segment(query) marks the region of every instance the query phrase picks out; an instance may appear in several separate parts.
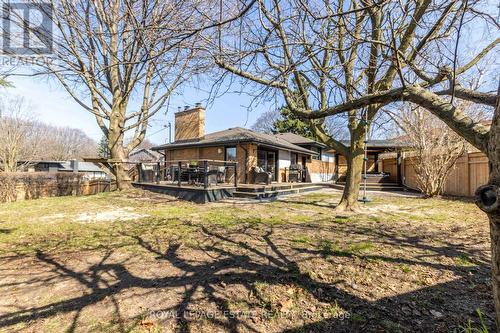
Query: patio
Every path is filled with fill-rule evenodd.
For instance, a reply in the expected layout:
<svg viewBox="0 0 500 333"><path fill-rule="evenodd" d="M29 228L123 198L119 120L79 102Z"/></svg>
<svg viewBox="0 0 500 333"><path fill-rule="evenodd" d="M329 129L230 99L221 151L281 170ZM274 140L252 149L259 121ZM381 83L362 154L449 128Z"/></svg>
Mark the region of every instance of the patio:
<svg viewBox="0 0 500 333"><path fill-rule="evenodd" d="M154 163L138 163L135 167L136 177L134 180L138 183L152 183L170 185L174 185L178 187L197 188L201 187L205 189L214 186L237 187L238 183L237 162L230 161L208 160L176 160Z"/></svg>

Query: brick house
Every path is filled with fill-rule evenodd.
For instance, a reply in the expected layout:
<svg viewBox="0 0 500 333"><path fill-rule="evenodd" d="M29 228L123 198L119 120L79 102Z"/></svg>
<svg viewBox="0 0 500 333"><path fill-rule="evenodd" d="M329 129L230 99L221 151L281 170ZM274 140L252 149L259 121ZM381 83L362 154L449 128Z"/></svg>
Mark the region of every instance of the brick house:
<svg viewBox="0 0 500 333"><path fill-rule="evenodd" d="M333 152L325 150L326 146L320 143L292 133L286 133L275 135L261 133L238 127L207 134L205 132L205 109L199 105L192 108L177 112L175 116L175 139L173 143L156 146L151 149L164 155L164 161L190 161L203 160L234 161L238 162L238 183L253 183L255 179L255 170L262 170L271 173L272 181L278 183L292 181L289 171L297 168L301 170L300 177L293 181L306 182L319 182L332 180L335 176L335 160Z"/></svg>

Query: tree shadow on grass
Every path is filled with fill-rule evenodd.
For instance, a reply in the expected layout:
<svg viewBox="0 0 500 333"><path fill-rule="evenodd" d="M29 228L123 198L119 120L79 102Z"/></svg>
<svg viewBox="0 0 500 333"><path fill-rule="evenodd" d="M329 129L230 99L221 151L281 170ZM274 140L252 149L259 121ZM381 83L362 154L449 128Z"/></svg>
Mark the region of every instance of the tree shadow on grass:
<svg viewBox="0 0 500 333"><path fill-rule="evenodd" d="M318 207L323 208L328 208L332 209L336 207L337 207L338 203L333 203L325 202L324 199L312 200L294 200L290 198L285 198L287 199L282 199L276 200L286 204L291 204L302 205Z"/></svg>
<svg viewBox="0 0 500 333"><path fill-rule="evenodd" d="M232 230L200 226L200 245L196 250L205 254L212 260L197 260L185 255L193 252L184 251L180 241L164 244L151 242L140 236L130 235L145 252L152 254L157 262L164 263L165 275L161 277L145 278L135 274L127 268L126 262L111 262L112 250L107 251L97 263L82 271L73 270L41 250L36 253L36 259L51 269L53 279L70 279L86 290L84 295L36 307L22 308L0 315L0 328L7 328L19 323L50 318L65 314L72 314L72 321L68 328L69 333L78 328L82 309L111 299L118 331L127 332L140 322L140 318L136 318L131 322L122 317L118 295L132 288L140 288L154 293L162 289L183 288L183 294L173 307L148 310L155 311L173 311L177 332L192 332L201 318L192 316L191 309L200 306L200 296L215 308L218 315L202 318L220 330L231 332L249 331L254 332L265 330L261 324L274 315L279 321L273 331L300 332L375 332L396 330L430 332L447 331L449 325L458 323L468 316L479 306L491 314L492 302L489 298L472 291L473 286L484 282L488 275L488 267L483 261L476 262L475 273L471 275L470 270L448 265L430 262L428 257L406 260L379 255L363 256L359 258L425 266L444 271L452 271L460 277L454 280L430 286L426 286L414 291L371 301L341 287L335 282L325 282L313 277L310 272L301 270L300 262L314 259L325 255L333 259L352 254L340 253L284 246L274 227L243 225ZM313 321L305 317L293 322L261 296L256 285L263 283L274 286L293 286L305 291L316 301L341 307L346 312L326 314L328 318ZM436 255L449 256L464 251L455 245L447 244L435 247L414 238L399 238L384 232L370 229L356 232L370 232L387 244L402 246L408 250L417 249ZM223 291L241 285L249 295L254 295L257 300L249 300L248 306L257 311L249 317L236 315ZM181 273L168 274L174 268ZM257 321L252 320L251 316L261 316ZM487 316L487 325L493 325ZM431 312L427 309L438 309Z"/></svg>

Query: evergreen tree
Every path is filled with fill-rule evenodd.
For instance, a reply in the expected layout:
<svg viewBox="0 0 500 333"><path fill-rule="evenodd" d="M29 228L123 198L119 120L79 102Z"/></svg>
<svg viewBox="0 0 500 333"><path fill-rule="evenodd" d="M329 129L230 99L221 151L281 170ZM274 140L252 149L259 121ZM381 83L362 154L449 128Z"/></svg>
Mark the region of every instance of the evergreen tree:
<svg viewBox="0 0 500 333"><path fill-rule="evenodd" d="M273 127L273 134L284 133L289 132L309 138L314 140L315 138L308 125L296 116L285 106L284 106L279 109L280 114L280 118L274 122Z"/></svg>
<svg viewBox="0 0 500 333"><path fill-rule="evenodd" d="M102 158L110 158L110 152L108 144L108 140L106 136L102 136L102 137L98 144L97 151L97 155Z"/></svg>

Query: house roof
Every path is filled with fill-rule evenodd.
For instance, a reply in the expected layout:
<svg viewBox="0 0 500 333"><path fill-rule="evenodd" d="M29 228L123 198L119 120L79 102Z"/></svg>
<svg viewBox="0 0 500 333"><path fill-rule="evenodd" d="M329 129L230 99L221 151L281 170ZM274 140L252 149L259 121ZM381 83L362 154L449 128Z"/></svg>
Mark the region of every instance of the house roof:
<svg viewBox="0 0 500 333"><path fill-rule="evenodd" d="M81 172L103 172L103 171L100 167L93 163L89 162L82 161L78 161L78 171ZM73 171L73 169L71 165L71 161L63 161L61 162L62 168L59 169L59 171Z"/></svg>
<svg viewBox="0 0 500 333"><path fill-rule="evenodd" d="M404 141L405 140L391 139L387 139L383 140L368 140L367 143L367 147L372 148L392 148L390 147L399 148L404 148L409 146L409 143ZM340 142L346 146L350 146L350 140L341 140Z"/></svg>
<svg viewBox="0 0 500 333"><path fill-rule="evenodd" d="M193 147L223 145L233 144L253 142L259 145L279 148L296 152L299 152L311 155L317 155L317 153L299 146L277 136L255 132L251 130L239 127L236 127L225 130L207 134L201 139L176 141L176 142L153 147L151 149L156 151L166 149L173 149Z"/></svg>
<svg viewBox="0 0 500 333"><path fill-rule="evenodd" d="M277 137L285 140L291 143L298 145L316 145L322 147L326 147L326 145L306 137L289 132L285 132L287 133L279 133L275 135Z"/></svg>
<svg viewBox="0 0 500 333"><path fill-rule="evenodd" d="M142 153L144 153L148 155L157 160L161 159L162 155L156 151L151 150L153 149L142 148L138 149L136 148L130 152L129 157L132 156Z"/></svg>
<svg viewBox="0 0 500 333"><path fill-rule="evenodd" d="M397 138L392 139L380 140L368 140L367 144L368 148L397 148L408 147L409 143L405 140ZM276 136L297 145L307 145L305 144L313 145L317 145L324 148L328 147L324 144L302 136L294 133L286 132L288 133L282 133L276 134ZM350 144L350 140L341 140L340 142L348 147Z"/></svg>
<svg viewBox="0 0 500 333"><path fill-rule="evenodd" d="M35 160L31 161L20 161L21 163L28 162L34 164L51 164L58 168L58 171L73 171L73 167L71 165L71 161L64 161L44 160ZM104 172L101 168L92 162L78 161L78 172Z"/></svg>

